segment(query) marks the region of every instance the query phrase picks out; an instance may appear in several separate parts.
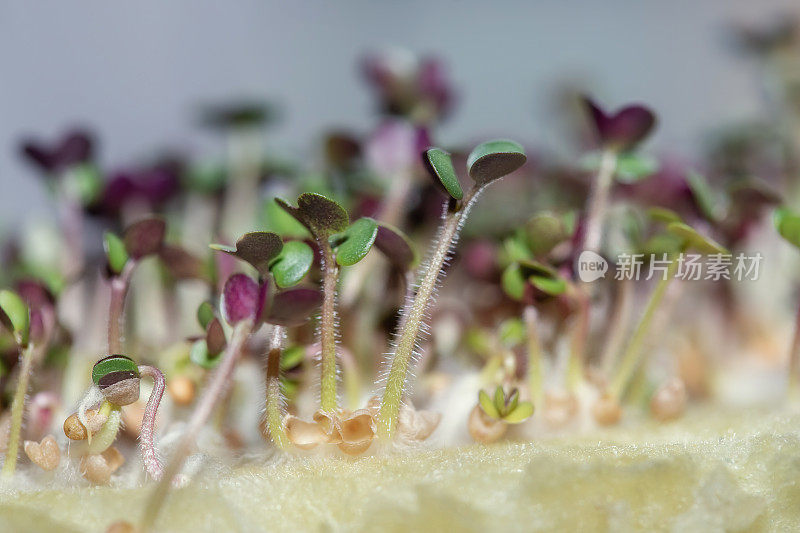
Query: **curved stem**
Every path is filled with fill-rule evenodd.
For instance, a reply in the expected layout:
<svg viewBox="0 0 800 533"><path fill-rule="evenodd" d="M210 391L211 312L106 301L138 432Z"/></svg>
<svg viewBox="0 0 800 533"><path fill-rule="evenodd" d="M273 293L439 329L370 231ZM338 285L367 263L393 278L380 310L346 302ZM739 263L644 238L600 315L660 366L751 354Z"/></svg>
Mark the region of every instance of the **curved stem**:
<svg viewBox="0 0 800 533"><path fill-rule="evenodd" d="M391 361L391 365L381 405L378 422L378 433L385 438L390 438L393 434L399 412L409 364L415 349L418 335L437 283L442 273L442 268L449 255L450 251L457 241L459 230L480 190L475 188L465 197L461 209L454 211L449 210L449 201L445 202L444 208L445 212L443 224L438 234L436 245L422 273L418 289L412 302L406 305L403 310L402 324Z"/></svg>
<svg viewBox="0 0 800 533"><path fill-rule="evenodd" d="M21 361L19 378L12 405L11 414L10 432L9 437L5 460L2 470L2 477L10 477L14 474L18 455L21 429L25 402L25 396L27 391L34 358L34 346L31 342L23 351L20 357Z"/></svg>
<svg viewBox="0 0 800 533"><path fill-rule="evenodd" d="M335 305L338 274L338 269L333 256L333 251L329 243L323 239L317 239L323 254L323 299L320 326L321 360L321 387L320 406L323 411L332 412L337 409L336 359L336 314Z"/></svg>
<svg viewBox="0 0 800 533"><path fill-rule="evenodd" d="M111 292L109 305L108 328L108 354L122 354L122 341L124 325L123 322L125 300L130 282L131 277L136 264L135 260L129 259L122 271L118 276L114 276L111 280Z"/></svg>
<svg viewBox="0 0 800 533"><path fill-rule="evenodd" d="M175 478L182 468L186 458L194 445L198 434L206 422L222 394L228 386L241 353L253 326L250 321L238 323L234 329L231 339L222 356L222 360L213 377L205 394L198 404L187 425L185 432L164 472L163 476L147 501L141 527L142 531L147 531L151 529L164 503L170 486Z"/></svg>
<svg viewBox="0 0 800 533"><path fill-rule="evenodd" d="M612 396L619 400L627 387L640 361L642 348L654 316L674 275L679 262L673 258L666 272L666 276L659 281L648 302L644 312L631 338L623 355L620 360L620 364L610 385L609 392Z"/></svg>
<svg viewBox="0 0 800 533"><path fill-rule="evenodd" d="M608 199L617 163L617 155L613 150L605 149L602 154L599 171L592 184L587 213L583 249L597 252L600 247L602 236L602 227L607 207Z"/></svg>
<svg viewBox="0 0 800 533"><path fill-rule="evenodd" d="M537 323L537 317L538 313L535 307L530 305L525 307L523 315L526 328L527 338L528 372L528 378L530 397L537 409L541 406L544 393L543 381L544 376L542 364L542 352Z"/></svg>
<svg viewBox="0 0 800 533"><path fill-rule="evenodd" d="M140 365L138 369L141 375L151 377L154 382L153 388L146 405L141 427L139 445L143 463L147 471L153 479L159 480L163 473L163 467L158 459L154 443L154 439L157 410L164 393L165 387L165 379L163 373L157 368L147 365Z"/></svg>
<svg viewBox="0 0 800 533"><path fill-rule="evenodd" d="M280 375L280 362L285 336L285 328L275 324L271 335L267 360L266 393L265 409L266 427L275 445L281 449L288 449L289 442L282 426L284 400L281 392Z"/></svg>

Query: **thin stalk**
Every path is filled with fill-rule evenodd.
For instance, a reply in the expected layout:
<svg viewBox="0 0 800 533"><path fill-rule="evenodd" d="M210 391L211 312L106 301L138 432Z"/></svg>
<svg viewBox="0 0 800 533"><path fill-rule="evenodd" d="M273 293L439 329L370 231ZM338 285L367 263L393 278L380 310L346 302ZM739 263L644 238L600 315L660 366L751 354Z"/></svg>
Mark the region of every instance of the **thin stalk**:
<svg viewBox="0 0 800 533"><path fill-rule="evenodd" d="M789 379L788 394L791 396L796 396L798 392L798 385L800 385L800 376L797 374L800 373L800 305L798 308L795 319L794 331L789 353Z"/></svg>
<svg viewBox="0 0 800 533"><path fill-rule="evenodd" d="M182 468L186 459L195 443L198 434L210 416L221 395L227 388L245 344L252 330L253 324L248 320L235 325L231 339L224 352L220 363L203 397L198 404L187 425L185 432L164 472L163 476L147 501L141 525L141 531L150 531L164 503L171 484Z"/></svg>
<svg viewBox="0 0 800 533"><path fill-rule="evenodd" d="M579 309L573 329L570 345L570 352L567 364L567 370L566 381L567 387L570 392L575 392L578 386L583 379L584 375L584 365L586 346L590 324L590 303L588 295L584 293L580 286L578 290Z"/></svg>
<svg viewBox="0 0 800 533"><path fill-rule="evenodd" d="M530 396L537 409L541 406L544 395L544 376L542 360L542 350L537 322L538 312L534 306L526 306L523 312L524 322L526 327L527 339L528 371L528 380Z"/></svg>
<svg viewBox="0 0 800 533"><path fill-rule="evenodd" d="M272 331L267 359L266 392L265 410L266 422L266 427L273 442L281 450L289 448L289 441L283 429L282 424L284 405L284 401L281 390L280 375L280 362L285 336L285 328L276 324Z"/></svg>
<svg viewBox="0 0 800 533"><path fill-rule="evenodd" d="M124 324L123 322L125 301L133 271L136 265L136 260L130 259L125 265L121 273L111 279L111 292L109 305L108 326L108 354L122 354L122 349Z"/></svg>
<svg viewBox="0 0 800 533"><path fill-rule="evenodd" d="M19 447L21 428L25 402L25 398L28 387L36 349L33 343L29 343L22 352L19 378L12 405L11 414L10 431L5 460L2 470L2 476L6 478L12 477L15 471Z"/></svg>
<svg viewBox="0 0 800 533"><path fill-rule="evenodd" d="M418 335L437 283L441 275L443 266L457 240L459 229L480 189L475 188L465 197L461 209L454 211L448 210L449 202L445 202L445 215L434 250L422 274L422 279L412 302L406 305L403 311L402 325L391 360L392 361L379 413L378 428L379 435L385 438L391 438L397 421L409 364L415 349Z"/></svg>
<svg viewBox="0 0 800 533"><path fill-rule="evenodd" d="M673 278L679 262L673 257L667 269L666 276L659 281L648 302L644 312L620 360L620 364L610 385L609 392L613 397L619 400L627 387L633 374L640 363L642 349L655 313L661 302Z"/></svg>
<svg viewBox="0 0 800 533"><path fill-rule="evenodd" d="M583 249L597 252L601 245L603 220L605 217L609 195L617 165L617 155L615 151L606 148L602 154L599 171L592 185L587 212Z"/></svg>
<svg viewBox="0 0 800 533"><path fill-rule="evenodd" d="M321 388L320 405L322 410L326 412L334 412L337 408L336 357L336 293L338 277L338 270L330 244L322 239L318 239L323 255L323 299L320 324L321 363Z"/></svg>
<svg viewBox="0 0 800 533"><path fill-rule="evenodd" d="M611 321L608 327L608 331L601 356L601 365L602 375L607 376L612 372L616 363L616 356L621 349L624 338L630 319L633 302L633 281L626 279L619 281L617 294L611 314Z"/></svg>
<svg viewBox="0 0 800 533"><path fill-rule="evenodd" d="M159 480L163 474L163 467L158 458L154 443L154 438L157 410L164 393L165 387L165 378L162 372L157 368L147 365L139 365L138 369L141 375L152 378L154 382L153 388L146 405L141 426L139 446L142 457L143 463L147 471L153 479Z"/></svg>

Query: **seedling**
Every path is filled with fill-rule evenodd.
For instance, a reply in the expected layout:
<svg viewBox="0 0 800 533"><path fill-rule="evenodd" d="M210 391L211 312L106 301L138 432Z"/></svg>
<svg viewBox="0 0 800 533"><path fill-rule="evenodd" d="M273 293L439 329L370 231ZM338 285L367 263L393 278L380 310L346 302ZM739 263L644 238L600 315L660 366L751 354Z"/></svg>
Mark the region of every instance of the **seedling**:
<svg viewBox="0 0 800 533"><path fill-rule="evenodd" d="M513 141L495 140L478 145L469 155L467 161L467 170L474 183L466 194L462 190L450 156L440 149L432 148L424 152L423 159L434 181L447 196L443 209L443 221L427 263L418 274L417 290L413 298L402 311L401 325L390 361L390 368L381 404L378 425L379 435L391 439L396 426L409 365L416 346L418 335L435 288L442 274L442 268L457 240L459 231L465 221L474 202L487 185L520 168L527 161L523 148Z"/></svg>
<svg viewBox="0 0 800 533"><path fill-rule="evenodd" d="M144 412L139 439L139 445L143 463L148 474L155 480L159 480L163 473L163 468L157 456L154 442L156 414L165 389L165 378L159 369L148 365L138 365L129 357L122 355L110 355L96 362L92 371L93 386L89 390L82 401L77 414L79 425L69 421L65 422L65 432L70 439L77 440L87 439L87 455L101 455L111 447L120 429L121 419L121 407L135 403L139 398L141 376L153 378L154 384ZM88 409L96 406L99 402L103 403L89 416Z"/></svg>
<svg viewBox="0 0 800 533"><path fill-rule="evenodd" d="M556 213L544 212L534 216L510 238L505 241L504 246L509 262L502 275L502 286L507 295L525 305L523 314L528 340L528 382L531 398L540 405L544 395L543 384L544 378L542 360L542 350L538 333L536 304L538 300L561 296L569 291L575 294L576 289L551 266L545 263L557 248L567 243L574 233L574 216L570 213L562 215ZM568 370L569 383L573 389L582 374L582 345L574 343ZM576 338L585 334L581 327L577 329Z"/></svg>
<svg viewBox="0 0 800 533"><path fill-rule="evenodd" d="M378 231L378 224L370 218L362 218L350 224L349 215L339 204L319 194L305 193L298 198L298 206L294 207L282 199L277 199L278 204L308 229L321 252L323 277L323 300L320 324L321 364L321 381L320 406L323 411L331 413L338 409L336 376L336 296L340 266L350 266L357 263L366 256L376 239Z"/></svg>
<svg viewBox="0 0 800 533"><path fill-rule="evenodd" d="M235 247L211 245L216 249L234 256L250 264L259 274L258 281L243 273L232 275L224 285L219 306L221 316L232 328L231 338L227 340L218 364L204 395L194 410L181 439L160 483L149 499L144 513L144 530L148 529L158 515L171 482L176 478L192 448L198 434L231 382L234 370L250 335L265 322L274 324L273 339L283 337L279 326L295 326L303 323L320 304L319 291L300 288L284 290L271 295L270 288L272 278L284 285L290 281L299 282L311 266L308 251L301 246L292 246L285 254L281 238L272 232L247 233L238 240ZM286 445L282 429L277 422L282 402L279 385L273 382L279 379L273 371L268 373L267 401L268 430L277 446ZM214 321L208 308L200 308L198 316L210 329ZM274 364L274 357L280 357L280 343L272 342L267 364Z"/></svg>
<svg viewBox="0 0 800 533"><path fill-rule="evenodd" d="M731 255L728 251L722 246L681 221L677 215L666 210L660 210L655 214L667 223L666 230L668 234L677 239L678 246L667 258L669 262L665 274L656 286L650 297L643 313L620 359L616 370L612 378L607 392L609 397L613 401L618 402L626 390L635 371L641 363L642 351L652 321L675 274L679 264L678 260L679 254L691 250L703 254Z"/></svg>
<svg viewBox="0 0 800 533"><path fill-rule="evenodd" d="M598 252L601 244L602 227L607 208L608 199L615 175L622 167L625 180L633 180L648 176L656 169L646 160L635 156L632 152L651 132L656 122L656 116L647 108L640 105L627 105L612 115L608 114L589 98L584 96L583 101L601 145L601 154L598 173L592 184L585 222L583 249Z"/></svg>
<svg viewBox="0 0 800 533"><path fill-rule="evenodd" d="M530 418L534 411L534 406L531 402L519 400L519 390L513 389L506 394L502 386L497 386L491 398L484 390L479 391L478 405L472 410L468 423L468 428L473 438L479 442L488 443L494 442L505 434L508 424L518 424Z"/></svg>

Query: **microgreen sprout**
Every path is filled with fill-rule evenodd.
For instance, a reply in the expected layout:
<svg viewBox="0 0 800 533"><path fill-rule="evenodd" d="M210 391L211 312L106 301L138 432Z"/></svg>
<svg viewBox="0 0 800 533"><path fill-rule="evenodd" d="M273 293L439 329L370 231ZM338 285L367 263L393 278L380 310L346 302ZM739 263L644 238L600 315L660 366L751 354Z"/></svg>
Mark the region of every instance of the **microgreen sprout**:
<svg viewBox="0 0 800 533"><path fill-rule="evenodd" d="M508 424L518 424L530 418L534 411L534 405L528 401L520 401L518 389L513 389L508 392L504 391L503 386L497 386L494 392L491 396L483 390L479 391L478 403L472 411L468 423L468 428L472 437L479 442L488 443L494 442L504 435Z"/></svg>
<svg viewBox="0 0 800 533"><path fill-rule="evenodd" d="M678 258L679 254L690 249L702 254L711 255L731 255L725 248L680 220L676 214L667 210L654 211L656 217L667 223L666 230L667 234L677 239L678 247L666 256L669 262L665 273L652 292L641 317L629 340L612 377L607 391L609 401L619 402L629 385L634 373L641 363L642 352L652 321L675 274L679 264Z"/></svg>
<svg viewBox="0 0 800 533"><path fill-rule="evenodd" d="M475 183L466 194L461 188L450 156L433 147L424 153L424 160L436 184L447 193L444 208L443 222L430 257L418 277L417 290L412 299L405 306L401 320L402 327L397 337L394 350L390 357L390 368L382 400L378 424L380 435L389 439L393 435L399 413L409 365L425 315L440 277L442 268L457 240L459 232L474 202L488 184L516 170L527 161L523 148L513 141L495 140L478 145L469 155L467 161L468 173Z"/></svg>
<svg viewBox="0 0 800 533"><path fill-rule="evenodd" d="M602 228L608 203L608 199L615 175L624 164L626 177L633 179L649 175L653 170L652 165L630 154L634 148L649 135L656 122L655 115L646 107L639 105L631 105L624 107L614 114L609 115L588 97L584 97L583 101L600 142L602 151L599 163L598 173L592 184L586 215L583 249L598 252L601 244Z"/></svg>
<svg viewBox="0 0 800 533"><path fill-rule="evenodd" d="M323 276L323 301L320 325L321 365L321 383L320 404L322 411L333 412L338 408L336 377L336 297L339 274L339 267L354 265L366 256L375 241L378 231L378 224L371 218L361 218L350 224L349 214L339 204L319 194L305 193L298 198L298 206L294 207L284 200L278 199L279 205L306 227L313 237L321 253Z"/></svg>
<svg viewBox="0 0 800 533"><path fill-rule="evenodd" d="M274 294L270 292L271 277L279 277L284 281L302 279L311 265L307 251L297 247L282 257L283 243L278 235L267 232L247 233L239 239L235 247L212 245L214 249L230 254L250 264L259 274L258 282L242 272L232 275L224 285L220 301L220 314L232 329L230 337L225 343L214 373L203 396L198 403L193 413L159 484L148 499L143 518L143 529L148 530L159 513L171 483L175 480L192 448L199 432L210 416L232 380L234 371L251 334L265 322L274 324L273 338L283 338L279 326L295 326L303 323L320 304L319 291L301 288L283 290ZM198 319L206 324L207 336L205 343L209 341L208 333L214 325L213 311L202 305L198 312ZM274 412L282 403L279 387L268 387L267 407ZM283 441L279 427L268 428L276 445L281 446ZM287 275L287 263L295 265ZM303 275L298 275L297 268L303 271Z"/></svg>
<svg viewBox="0 0 800 533"><path fill-rule="evenodd" d="M543 212L534 216L510 238L506 239L504 246L506 255L509 262L502 275L502 286L507 295L516 300L524 303L523 319L526 326L528 345L528 384L531 397L537 404L541 403L544 394L543 385L544 378L541 347L538 330L536 305L539 301L576 294L577 290L553 267L544 262L554 258L559 248L570 240L574 232L574 217L572 213L560 214L552 212ZM582 348L576 345L571 354L569 369L570 384L573 385L582 374ZM579 328L575 336L581 336L586 333Z"/></svg>
<svg viewBox="0 0 800 533"><path fill-rule="evenodd" d="M134 403L138 400L140 392L140 381L142 376L150 377L154 383L153 388L144 411L139 438L140 451L143 463L149 475L156 480L161 478L164 469L158 459L154 441L156 416L159 405L165 389L165 378L159 369L148 365L138 365L129 357L122 355L111 355L99 360L93 367L92 378L94 385L101 393L103 400L100 412L106 412L108 419L99 431L93 445L90 425L85 413L86 401L78 414L79 421L87 428L87 439L89 443L89 453L101 454L111 445L119 429L119 412L121 407ZM91 391L86 397L92 399L96 397Z"/></svg>

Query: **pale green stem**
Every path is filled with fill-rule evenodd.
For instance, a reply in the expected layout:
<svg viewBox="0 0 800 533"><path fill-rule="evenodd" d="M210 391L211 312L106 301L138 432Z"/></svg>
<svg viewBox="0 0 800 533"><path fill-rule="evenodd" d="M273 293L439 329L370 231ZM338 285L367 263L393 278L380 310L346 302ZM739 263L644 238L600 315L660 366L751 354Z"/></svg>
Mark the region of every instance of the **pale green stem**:
<svg viewBox="0 0 800 533"><path fill-rule="evenodd" d="M334 412L337 408L336 355L336 313L335 306L338 274L338 270L330 244L322 239L317 239L323 254L323 299L320 323L321 369L321 385L320 408L326 412Z"/></svg>
<svg viewBox="0 0 800 533"><path fill-rule="evenodd" d="M566 384L569 391L574 392L583 379L584 375L584 363L586 346L586 342L589 332L590 310L590 303L587 295L583 292L582 287L577 287L578 292L579 306L570 345L570 353L567 365L567 369Z"/></svg>
<svg viewBox="0 0 800 533"><path fill-rule="evenodd" d="M798 308L795 318L795 322L793 336L789 354L789 372L788 393L791 398L799 396L800 375L798 375L800 372L800 305Z"/></svg>
<svg viewBox="0 0 800 533"><path fill-rule="evenodd" d="M601 246L603 221L607 210L608 200L617 164L617 155L615 151L610 149L605 149L602 154L599 171L592 185L587 214L583 249L597 252Z"/></svg>
<svg viewBox="0 0 800 533"><path fill-rule="evenodd" d="M111 290L109 306L108 327L108 354L122 354L123 335L124 327L124 311L125 301L130 282L131 277L136 264L135 259L129 259L125 265L121 273L117 276L112 277L110 282Z"/></svg>
<svg viewBox="0 0 800 533"><path fill-rule="evenodd" d="M462 222L466 217L472 203L480 189L474 189L464 198L462 208L453 212L447 211L442 227L437 237L438 241L424 271L416 293L412 303L404 308L401 322L403 326L399 331L399 336L391 360L391 365L381 405L378 422L378 432L381 437L392 438L399 412L409 364L415 349L419 332L444 264L451 248L455 245Z"/></svg>
<svg viewBox="0 0 800 533"><path fill-rule="evenodd" d="M252 330L253 324L249 321L238 323L234 328L231 338L222 356L221 361L214 374L204 395L193 412L182 437L156 488L152 491L147 501L140 529L144 532L150 531L165 502L169 488L182 468L187 457L193 448L198 434L208 419L223 393L229 387L237 363L248 338Z"/></svg>
<svg viewBox="0 0 800 533"><path fill-rule="evenodd" d="M523 313L527 336L528 374L529 389L531 400L538 410L541 407L544 394L544 376L542 358L542 351L537 323L538 313L535 307L531 306L526 306Z"/></svg>
<svg viewBox="0 0 800 533"><path fill-rule="evenodd" d="M21 360L19 378L12 405L11 416L10 431L5 461L2 470L2 476L6 478L13 476L15 470L19 448L21 429L25 403L25 398L33 364L35 350L34 346L31 342L24 349L21 355Z"/></svg>
<svg viewBox="0 0 800 533"><path fill-rule="evenodd" d="M266 422L266 427L274 444L281 449L287 449L289 445L288 439L284 432L282 424L284 403L281 391L280 374L280 363L285 335L285 328L275 324L272 332L267 359L266 394L265 410Z"/></svg>
<svg viewBox="0 0 800 533"><path fill-rule="evenodd" d="M618 285L618 289L613 309L611 311L611 321L608 326L608 330L602 354L600 359L601 365L602 375L609 376L616 364L616 357L621 349L630 318L633 301L633 281L625 279L620 281Z"/></svg>
<svg viewBox="0 0 800 533"><path fill-rule="evenodd" d="M679 262L673 258L664 277L659 281L650 298L643 314L620 360L619 366L611 382L608 393L619 400L627 387L633 374L640 363L642 355L642 349L656 311L659 306L674 275Z"/></svg>

